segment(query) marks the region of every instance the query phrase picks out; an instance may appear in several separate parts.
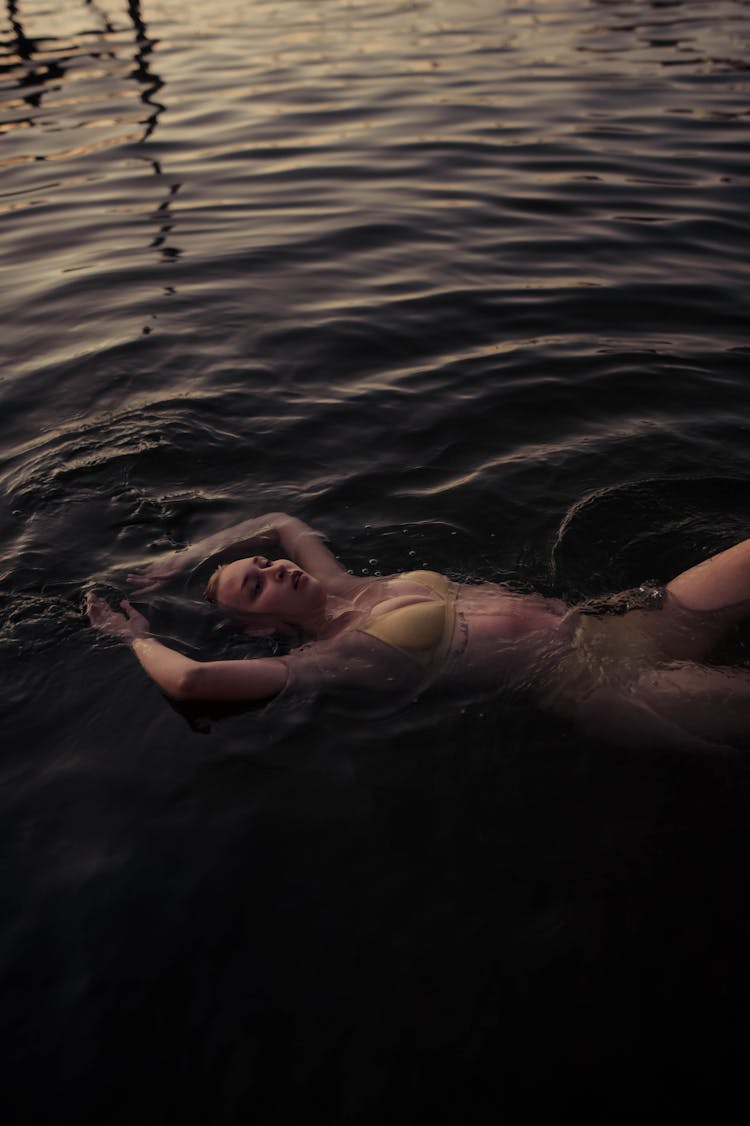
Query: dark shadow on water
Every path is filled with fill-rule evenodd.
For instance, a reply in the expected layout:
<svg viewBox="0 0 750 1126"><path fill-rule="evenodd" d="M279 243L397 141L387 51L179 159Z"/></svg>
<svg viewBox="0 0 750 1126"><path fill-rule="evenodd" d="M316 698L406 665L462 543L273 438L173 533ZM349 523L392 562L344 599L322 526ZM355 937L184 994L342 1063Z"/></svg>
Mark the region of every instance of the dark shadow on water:
<svg viewBox="0 0 750 1126"><path fill-rule="evenodd" d="M15 937L12 1001L3 1012L16 1017L10 1086L24 1085L29 1119L56 1111L56 1121L166 1122L291 1124L319 1117L336 1124L444 1120L480 1123L490 1111L520 1122L533 1113L598 1115L614 1121L648 1121L737 1093L743 1049L741 999L748 987L745 952L750 937L742 856L750 787L746 764L650 753L628 754L573 740L563 745L544 722L521 729L521 716L468 710L428 737L396 736L385 747L376 734L340 724L324 756L298 730L279 762L235 759L207 762L173 789L141 779L126 793L119 783L82 792L80 781L62 782L35 807L75 860L84 861L94 839L128 846L113 868L60 882L50 870L41 882L32 931ZM23 863L16 866L18 884L3 889L7 909L22 900ZM21 800L1 829L10 843L26 811ZM32 1084L31 1063L46 1083Z"/></svg>
<svg viewBox="0 0 750 1126"><path fill-rule="evenodd" d="M551 573L562 594L572 602L632 587L650 579L665 583L682 571L750 535L750 482L742 478L701 477L697 478L649 478L591 492L575 504L563 519L551 550Z"/></svg>

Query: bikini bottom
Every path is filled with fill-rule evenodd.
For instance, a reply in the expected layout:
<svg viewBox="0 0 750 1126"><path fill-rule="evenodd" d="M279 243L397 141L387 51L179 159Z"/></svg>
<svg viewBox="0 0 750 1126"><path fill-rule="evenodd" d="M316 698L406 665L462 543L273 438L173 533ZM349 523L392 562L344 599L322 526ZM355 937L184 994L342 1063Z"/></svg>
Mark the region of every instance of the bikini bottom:
<svg viewBox="0 0 750 1126"><path fill-rule="evenodd" d="M673 659L661 648L657 638L641 629L637 623L642 616L629 617L628 613L591 614L583 610L573 633L569 648L553 669L540 693L540 701L543 707L568 715L588 696L597 689L606 686L621 686L631 682L647 670L671 663Z"/></svg>

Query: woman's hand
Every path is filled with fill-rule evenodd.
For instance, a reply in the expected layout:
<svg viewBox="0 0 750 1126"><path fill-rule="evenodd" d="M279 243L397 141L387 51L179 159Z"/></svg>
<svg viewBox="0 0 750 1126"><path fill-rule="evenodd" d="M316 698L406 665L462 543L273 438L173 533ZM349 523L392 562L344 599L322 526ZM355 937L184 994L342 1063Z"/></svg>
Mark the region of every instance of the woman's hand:
<svg viewBox="0 0 750 1126"><path fill-rule="evenodd" d="M127 599L122 600L120 604L124 613L112 609L105 600L92 592L88 593L86 603L87 613L92 626L101 632L117 638L128 644L149 635L149 623L143 615L133 608Z"/></svg>
<svg viewBox="0 0 750 1126"><path fill-rule="evenodd" d="M168 559L150 564L134 572L128 574L127 579L135 588L133 593L137 595L151 592L160 588L182 571L183 559L180 555L174 555Z"/></svg>
<svg viewBox="0 0 750 1126"><path fill-rule="evenodd" d="M288 672L284 661L276 658L256 658L252 660L234 660L211 662L198 662L166 646L150 635L148 620L132 607L127 599L121 600L122 613L110 607L103 598L91 592L87 596L87 612L93 627L128 644L143 669L166 694L178 700L238 701L256 701L269 699L282 691L287 682Z"/></svg>

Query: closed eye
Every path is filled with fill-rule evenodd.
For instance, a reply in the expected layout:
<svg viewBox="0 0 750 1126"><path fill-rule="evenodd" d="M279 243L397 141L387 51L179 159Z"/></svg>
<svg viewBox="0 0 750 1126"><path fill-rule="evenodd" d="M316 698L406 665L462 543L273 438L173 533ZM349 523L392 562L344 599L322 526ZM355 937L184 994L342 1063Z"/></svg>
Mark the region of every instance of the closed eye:
<svg viewBox="0 0 750 1126"><path fill-rule="evenodd" d="M263 588L264 580L263 576L257 576L256 581L253 587L251 595L252 598L257 598ZM258 568L264 569L270 566L270 561L264 557L255 557L254 562Z"/></svg>
<svg viewBox="0 0 750 1126"><path fill-rule="evenodd" d="M264 568L269 566L269 561L264 558L258 557L254 557L250 562L254 565L246 570L241 586L244 592L253 600L257 598L263 587L264 579L255 568Z"/></svg>

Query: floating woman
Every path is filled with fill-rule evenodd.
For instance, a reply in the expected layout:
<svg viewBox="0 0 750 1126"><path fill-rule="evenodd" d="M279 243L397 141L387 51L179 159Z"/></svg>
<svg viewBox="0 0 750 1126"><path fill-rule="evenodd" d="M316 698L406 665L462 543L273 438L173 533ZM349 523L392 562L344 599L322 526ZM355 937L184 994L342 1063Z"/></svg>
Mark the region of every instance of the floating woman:
<svg viewBox="0 0 750 1126"><path fill-rule="evenodd" d="M750 740L750 668L704 664L727 630L750 615L750 540L745 540L678 575L663 587L643 587L603 601L572 607L556 599L520 593L495 583L459 584L427 569L374 577L353 576L332 556L319 533L295 517L277 512L246 521L128 576L140 595L157 589L184 569L230 549L242 556L214 570L205 595L250 634L290 628L304 636L304 642L284 656L202 662L185 656L151 636L148 620L125 599L120 613L92 592L86 603L92 626L127 643L145 671L167 695L180 701L263 702L295 688L365 693L376 699L417 693L427 687L488 692L525 689L545 708L576 722L583 731L625 745L712 747Z"/></svg>

